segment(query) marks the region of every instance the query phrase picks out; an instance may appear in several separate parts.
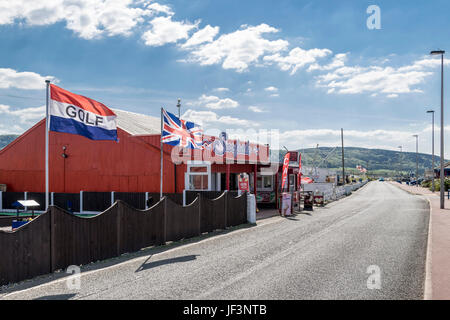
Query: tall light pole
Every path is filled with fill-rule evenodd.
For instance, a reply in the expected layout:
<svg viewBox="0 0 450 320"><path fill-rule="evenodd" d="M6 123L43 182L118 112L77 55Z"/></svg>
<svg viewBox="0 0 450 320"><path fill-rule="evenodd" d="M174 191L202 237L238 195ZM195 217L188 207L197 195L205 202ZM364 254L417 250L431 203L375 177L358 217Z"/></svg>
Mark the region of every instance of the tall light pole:
<svg viewBox="0 0 450 320"><path fill-rule="evenodd" d="M432 192L435 192L435 179L434 181L435 175L434 170L435 166L434 147L434 115L435 111L433 110L428 110L427 113L431 113L432 115Z"/></svg>
<svg viewBox="0 0 450 320"><path fill-rule="evenodd" d="M402 146L398 146L398 147L400 150L399 168L399 172L400 180L402 180Z"/></svg>
<svg viewBox="0 0 450 320"><path fill-rule="evenodd" d="M443 50L430 51L430 55L441 55L441 112L440 135L440 191L440 208L443 209L445 208L444 187L444 178L445 174L444 167L444 96L443 92L444 74L444 57L445 51Z"/></svg>
<svg viewBox="0 0 450 320"><path fill-rule="evenodd" d="M342 169L343 181L343 185L347 184L346 183L345 171L344 156L344 143L343 132L343 128L341 128L341 135L342 151Z"/></svg>
<svg viewBox="0 0 450 320"><path fill-rule="evenodd" d="M416 138L416 186L418 186L418 136L417 134L412 136Z"/></svg>

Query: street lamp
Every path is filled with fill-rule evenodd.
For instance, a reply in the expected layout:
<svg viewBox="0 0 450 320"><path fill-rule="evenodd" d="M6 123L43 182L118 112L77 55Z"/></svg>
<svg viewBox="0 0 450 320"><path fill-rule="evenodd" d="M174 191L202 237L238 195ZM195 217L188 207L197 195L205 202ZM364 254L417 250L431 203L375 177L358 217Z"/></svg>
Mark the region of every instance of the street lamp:
<svg viewBox="0 0 450 320"><path fill-rule="evenodd" d="M432 115L432 191L434 194L435 190L435 179L434 181L435 175L434 170L435 166L434 149L434 115L435 111L433 110L428 110L427 113L431 113Z"/></svg>
<svg viewBox="0 0 450 320"><path fill-rule="evenodd" d="M398 146L398 147L400 150L399 168L399 175L401 181L402 179L402 146Z"/></svg>
<svg viewBox="0 0 450 320"><path fill-rule="evenodd" d="M445 173L444 168L444 97L443 93L444 73L444 58L445 50L437 50L429 52L432 55L441 55L441 112L440 135L440 145L441 143L440 150L440 208L443 209L445 208L444 201L445 203L444 194L444 177Z"/></svg>
<svg viewBox="0 0 450 320"><path fill-rule="evenodd" d="M412 136L416 138L416 186L418 186L418 136L417 134Z"/></svg>

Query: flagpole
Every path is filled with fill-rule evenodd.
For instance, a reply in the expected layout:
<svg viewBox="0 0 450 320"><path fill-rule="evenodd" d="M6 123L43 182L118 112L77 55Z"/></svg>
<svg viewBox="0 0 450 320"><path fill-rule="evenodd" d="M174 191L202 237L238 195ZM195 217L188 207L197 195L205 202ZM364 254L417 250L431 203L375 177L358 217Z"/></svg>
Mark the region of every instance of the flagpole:
<svg viewBox="0 0 450 320"><path fill-rule="evenodd" d="M45 209L47 212L49 205L49 121L50 123L49 114L49 102L50 84L50 80L45 80L46 84L46 120L45 127L46 125L45 140L45 194Z"/></svg>
<svg viewBox="0 0 450 320"><path fill-rule="evenodd" d="M160 162L160 199L162 199L163 189L163 144L162 140L163 126L163 108L161 108L161 125L160 144L160 153L161 157Z"/></svg>

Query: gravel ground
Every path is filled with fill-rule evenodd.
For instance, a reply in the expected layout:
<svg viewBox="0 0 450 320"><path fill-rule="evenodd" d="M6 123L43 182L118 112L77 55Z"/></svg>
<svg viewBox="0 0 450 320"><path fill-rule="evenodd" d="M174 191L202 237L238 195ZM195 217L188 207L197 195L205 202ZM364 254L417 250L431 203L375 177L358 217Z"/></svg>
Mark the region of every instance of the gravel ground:
<svg viewBox="0 0 450 320"><path fill-rule="evenodd" d="M411 195L390 184L381 182L371 182L351 196L322 208L290 218L273 217L260 221L256 227L239 229L206 239L194 239L189 244L163 247L83 267L80 289L68 289L64 273L43 277L0 290L0 298L7 299L423 299L423 292L429 211L428 204L422 197ZM368 268L380 268L380 289L368 289L367 282L369 277Z"/></svg>

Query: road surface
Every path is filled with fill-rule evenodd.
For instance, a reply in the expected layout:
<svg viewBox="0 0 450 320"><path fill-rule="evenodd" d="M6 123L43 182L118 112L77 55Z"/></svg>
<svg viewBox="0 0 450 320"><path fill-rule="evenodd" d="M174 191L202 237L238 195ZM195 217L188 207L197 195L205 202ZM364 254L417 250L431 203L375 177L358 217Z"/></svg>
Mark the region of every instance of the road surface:
<svg viewBox="0 0 450 320"><path fill-rule="evenodd" d="M411 195L386 182L372 182L350 196L308 214L302 214L290 219L275 217L263 220L255 227L238 229L218 236L200 240L160 252L155 249L84 267L80 282L80 289L68 288L66 279L55 275L24 283L0 292L0 298L5 299L266 299L423 299L429 212L428 202L421 197Z"/></svg>

